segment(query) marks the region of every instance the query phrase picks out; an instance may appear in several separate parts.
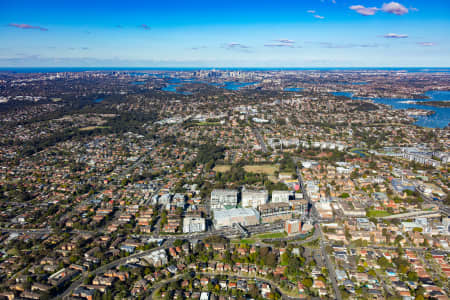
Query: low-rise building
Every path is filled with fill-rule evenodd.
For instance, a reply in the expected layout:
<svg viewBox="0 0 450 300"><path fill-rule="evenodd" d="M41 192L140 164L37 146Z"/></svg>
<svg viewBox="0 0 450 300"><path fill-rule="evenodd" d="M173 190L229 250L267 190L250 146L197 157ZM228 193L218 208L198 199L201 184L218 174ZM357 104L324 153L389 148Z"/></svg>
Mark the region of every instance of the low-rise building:
<svg viewBox="0 0 450 300"><path fill-rule="evenodd" d="M183 220L183 232L186 233L198 232L202 232L206 230L206 223L204 218L196 217L185 217Z"/></svg>
<svg viewBox="0 0 450 300"><path fill-rule="evenodd" d="M156 266L156 267L160 267L168 263L168 258L165 250L163 249L159 249L161 250L156 250L147 255L143 257L144 260L150 264Z"/></svg>
<svg viewBox="0 0 450 300"><path fill-rule="evenodd" d="M364 208L357 202L352 202L341 200L338 203L340 209L342 213L345 217L364 217L366 216L366 212Z"/></svg>

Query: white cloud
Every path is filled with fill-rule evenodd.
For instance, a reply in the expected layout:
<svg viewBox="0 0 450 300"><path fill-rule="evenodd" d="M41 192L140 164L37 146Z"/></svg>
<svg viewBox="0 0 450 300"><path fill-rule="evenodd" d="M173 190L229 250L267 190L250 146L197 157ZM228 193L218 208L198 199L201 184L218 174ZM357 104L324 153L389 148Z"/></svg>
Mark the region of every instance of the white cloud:
<svg viewBox="0 0 450 300"><path fill-rule="evenodd" d="M280 43L288 44L292 44L296 42L294 40L286 39L276 39L278 40L273 40Z"/></svg>
<svg viewBox="0 0 450 300"><path fill-rule="evenodd" d="M27 24L23 24L11 23L7 25L10 27L14 27L22 29L33 29L43 31L48 31L48 29L40 26L35 26Z"/></svg>
<svg viewBox="0 0 450 300"><path fill-rule="evenodd" d="M204 46L197 46L199 47L195 47L189 48L192 50L196 50L205 49L208 47Z"/></svg>
<svg viewBox="0 0 450 300"><path fill-rule="evenodd" d="M226 47L227 48L237 48L246 49L250 47L247 46L239 43L234 42L226 44L225 48Z"/></svg>
<svg viewBox="0 0 450 300"><path fill-rule="evenodd" d="M307 13L315 14L317 12L314 10L307 10Z"/></svg>
<svg viewBox="0 0 450 300"><path fill-rule="evenodd" d="M268 44L264 44L264 47L281 47L279 48L283 47L294 48L294 45L290 44L282 43L272 43Z"/></svg>
<svg viewBox="0 0 450 300"><path fill-rule="evenodd" d="M403 34L389 33L385 35L384 34L384 38L399 39L408 38L408 35Z"/></svg>
<svg viewBox="0 0 450 300"><path fill-rule="evenodd" d="M389 3L384 3L381 9L383 12L390 13L397 15L403 15L407 13L408 13L408 9L406 7L399 3L395 2L391 2Z"/></svg>
<svg viewBox="0 0 450 300"><path fill-rule="evenodd" d="M416 44L418 44L425 47L430 47L435 45L434 43L430 42L419 42Z"/></svg>
<svg viewBox="0 0 450 300"><path fill-rule="evenodd" d="M371 44L355 44L351 43L343 44L337 44L329 42L321 42L317 43L313 43L318 45L323 48L335 49L354 48L375 48L383 46L375 43Z"/></svg>
<svg viewBox="0 0 450 300"><path fill-rule="evenodd" d="M366 7L362 5L353 5L349 7L349 8L364 16L371 16L375 14L379 9L375 7Z"/></svg>
<svg viewBox="0 0 450 300"><path fill-rule="evenodd" d="M314 18L321 19L325 19L325 17L320 15L314 15Z"/></svg>
<svg viewBox="0 0 450 300"><path fill-rule="evenodd" d="M248 53L252 52L250 50L251 47L248 46L240 43L234 42L230 42L232 43L223 44L221 47L228 50L232 51L236 51L241 52Z"/></svg>

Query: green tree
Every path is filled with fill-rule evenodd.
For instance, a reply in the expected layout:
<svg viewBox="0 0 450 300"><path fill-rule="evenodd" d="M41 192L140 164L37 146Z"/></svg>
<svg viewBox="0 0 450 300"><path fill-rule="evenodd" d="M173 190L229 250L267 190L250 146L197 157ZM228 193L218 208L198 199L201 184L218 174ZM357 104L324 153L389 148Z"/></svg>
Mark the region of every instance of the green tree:
<svg viewBox="0 0 450 300"><path fill-rule="evenodd" d="M416 282L418 279L418 275L417 273L413 271L409 271L407 274L408 281L411 281Z"/></svg>
<svg viewBox="0 0 450 300"><path fill-rule="evenodd" d="M310 289L313 285L313 279L309 278L304 278L301 282L306 288Z"/></svg>

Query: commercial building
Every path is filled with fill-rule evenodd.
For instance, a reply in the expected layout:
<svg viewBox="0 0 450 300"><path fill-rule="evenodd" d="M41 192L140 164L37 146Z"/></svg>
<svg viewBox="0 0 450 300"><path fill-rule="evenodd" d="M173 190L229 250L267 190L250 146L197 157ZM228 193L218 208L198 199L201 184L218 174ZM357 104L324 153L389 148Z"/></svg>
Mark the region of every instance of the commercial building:
<svg viewBox="0 0 450 300"><path fill-rule="evenodd" d="M183 220L183 233L185 233L202 232L206 230L206 225L205 220L204 218L194 217L185 217Z"/></svg>
<svg viewBox="0 0 450 300"><path fill-rule="evenodd" d="M268 191L264 190L259 191L255 190L243 190L242 193L241 197L242 201L242 206L245 207L249 207L257 209L259 206L264 204L268 202Z"/></svg>
<svg viewBox="0 0 450 300"><path fill-rule="evenodd" d="M211 192L211 197L210 204L211 210L218 210L226 208L234 208L237 206L238 198L238 191L236 190L224 189L216 189Z"/></svg>
<svg viewBox="0 0 450 300"><path fill-rule="evenodd" d="M275 222L281 220L287 220L291 218L292 217L292 213L290 205L287 203L266 203L268 204L261 205L259 208L262 223L270 223Z"/></svg>
<svg viewBox="0 0 450 300"><path fill-rule="evenodd" d="M275 203L281 203L279 202L288 203L293 197L293 193L290 191L273 191L272 194L272 202Z"/></svg>
<svg viewBox="0 0 450 300"><path fill-rule="evenodd" d="M294 200L290 201L291 208L295 214L306 215L308 211L308 202L306 199L302 199L300 200Z"/></svg>
<svg viewBox="0 0 450 300"><path fill-rule="evenodd" d="M229 227L233 226L235 224L240 224L246 226L259 224L260 217L259 212L252 208L231 208L233 209L215 210L214 213L214 224L216 228Z"/></svg>

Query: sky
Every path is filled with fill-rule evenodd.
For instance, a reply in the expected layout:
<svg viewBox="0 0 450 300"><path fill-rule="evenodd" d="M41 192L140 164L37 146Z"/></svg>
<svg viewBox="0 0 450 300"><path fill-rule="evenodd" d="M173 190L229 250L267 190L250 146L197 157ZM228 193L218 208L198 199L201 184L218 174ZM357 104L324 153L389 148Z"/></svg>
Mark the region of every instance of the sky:
<svg viewBox="0 0 450 300"><path fill-rule="evenodd" d="M79 0L75 1L25 0L0 0L0 67L268 67L443 67L450 67L450 0L401 0L397 2L378 0L276 0L180 1L176 0L154 1Z"/></svg>

